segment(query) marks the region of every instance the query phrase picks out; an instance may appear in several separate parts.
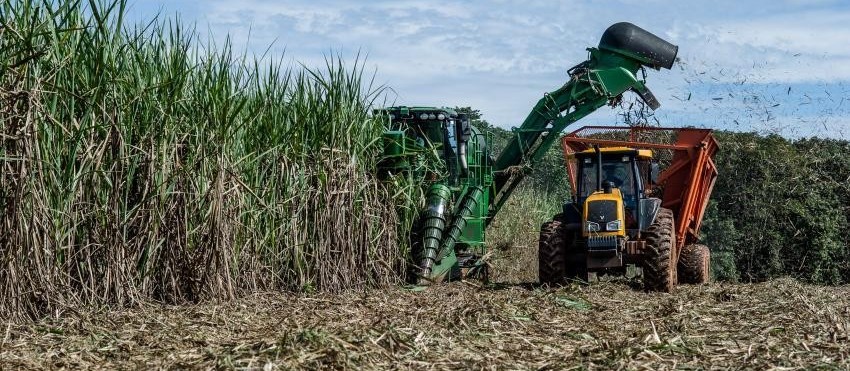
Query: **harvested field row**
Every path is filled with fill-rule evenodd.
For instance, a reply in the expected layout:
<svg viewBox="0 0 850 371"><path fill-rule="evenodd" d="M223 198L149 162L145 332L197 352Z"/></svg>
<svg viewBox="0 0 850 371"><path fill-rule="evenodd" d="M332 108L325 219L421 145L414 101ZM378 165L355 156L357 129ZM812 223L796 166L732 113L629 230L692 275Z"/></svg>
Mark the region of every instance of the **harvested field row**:
<svg viewBox="0 0 850 371"><path fill-rule="evenodd" d="M632 289L627 282L599 282L591 285L552 289L515 285L480 288L468 283L456 283L414 292L401 289L332 295L263 294L226 304L204 304L193 306L149 306L139 309L66 314L25 326L7 325L0 355L0 368L241 368L286 369L294 367L346 369L383 369L401 366L416 369L519 369L562 368L616 369L729 368L808 368L847 369L850 363L850 287L816 287L785 279L754 285L717 284L706 286L683 286L674 294L650 294Z"/></svg>

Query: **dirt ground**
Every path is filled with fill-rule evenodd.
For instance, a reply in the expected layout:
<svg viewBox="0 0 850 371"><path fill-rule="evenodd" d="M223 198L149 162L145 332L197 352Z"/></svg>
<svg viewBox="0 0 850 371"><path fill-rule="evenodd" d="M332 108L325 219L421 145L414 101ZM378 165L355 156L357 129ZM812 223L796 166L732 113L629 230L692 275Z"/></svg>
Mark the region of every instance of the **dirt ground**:
<svg viewBox="0 0 850 371"><path fill-rule="evenodd" d="M463 281L417 291L401 289L332 295L262 294L231 303L188 306L149 306L142 308L65 314L27 326L5 325L0 351L0 369L91 369L164 368L197 369L218 368L263 369L318 368L345 369L619 369L728 368L789 369L799 368L850 369L850 287L814 287L786 279L759 284L745 285L718 284L682 287L674 294L645 293L630 287L629 282L603 282L552 289L518 285L495 285L486 289Z"/></svg>

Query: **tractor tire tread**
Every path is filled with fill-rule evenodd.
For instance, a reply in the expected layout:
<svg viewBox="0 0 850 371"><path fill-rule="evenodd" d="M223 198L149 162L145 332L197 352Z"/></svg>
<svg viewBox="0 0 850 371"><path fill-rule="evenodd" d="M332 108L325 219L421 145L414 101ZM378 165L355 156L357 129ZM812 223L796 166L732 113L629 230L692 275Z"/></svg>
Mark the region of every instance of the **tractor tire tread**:
<svg viewBox="0 0 850 371"><path fill-rule="evenodd" d="M541 229L538 246L538 270L539 282L543 284L556 285L564 283L566 276L566 245L565 236L566 232L562 222L558 220L553 220L542 224Z"/></svg>
<svg viewBox="0 0 850 371"><path fill-rule="evenodd" d="M708 283L710 279L710 251L707 246L700 244L691 244L684 247L680 255L680 258L678 263L679 283L686 284L701 284Z"/></svg>
<svg viewBox="0 0 850 371"><path fill-rule="evenodd" d="M675 232L673 212L669 209L661 208L654 222L644 233L646 244L645 256L642 263L644 284L646 291L672 292L677 284L677 268L674 259Z"/></svg>

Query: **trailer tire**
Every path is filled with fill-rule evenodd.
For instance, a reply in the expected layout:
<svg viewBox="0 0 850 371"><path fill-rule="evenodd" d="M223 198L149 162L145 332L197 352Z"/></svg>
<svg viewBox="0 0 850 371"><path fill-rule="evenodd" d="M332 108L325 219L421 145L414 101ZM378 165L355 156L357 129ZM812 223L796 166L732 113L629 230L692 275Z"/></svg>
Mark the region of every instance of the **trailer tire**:
<svg viewBox="0 0 850 371"><path fill-rule="evenodd" d="M700 244L692 244L684 247L680 255L678 266L679 278L679 283L686 284L701 284L708 283L710 279L710 251L707 246Z"/></svg>
<svg viewBox="0 0 850 371"><path fill-rule="evenodd" d="M644 233L646 241L646 248L642 266L644 284L646 291L672 292L677 282L677 268L674 260L675 244L675 231L673 214L670 209L660 208L654 222Z"/></svg>
<svg viewBox="0 0 850 371"><path fill-rule="evenodd" d="M566 277L567 253L567 243L566 239L568 232L562 222L558 220L553 220L542 224L541 229L538 247L538 274L540 284L556 285L564 283Z"/></svg>

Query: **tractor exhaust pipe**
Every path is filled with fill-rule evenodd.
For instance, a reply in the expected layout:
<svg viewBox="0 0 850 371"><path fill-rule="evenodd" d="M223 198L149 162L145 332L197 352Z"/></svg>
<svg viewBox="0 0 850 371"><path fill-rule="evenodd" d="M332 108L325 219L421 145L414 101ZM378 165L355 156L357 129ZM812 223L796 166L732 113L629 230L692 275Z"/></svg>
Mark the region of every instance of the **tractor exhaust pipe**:
<svg viewBox="0 0 850 371"><path fill-rule="evenodd" d="M603 187L602 186L602 155L598 145L594 144L593 146L597 159L597 164L596 162L597 170L597 191L602 191Z"/></svg>

